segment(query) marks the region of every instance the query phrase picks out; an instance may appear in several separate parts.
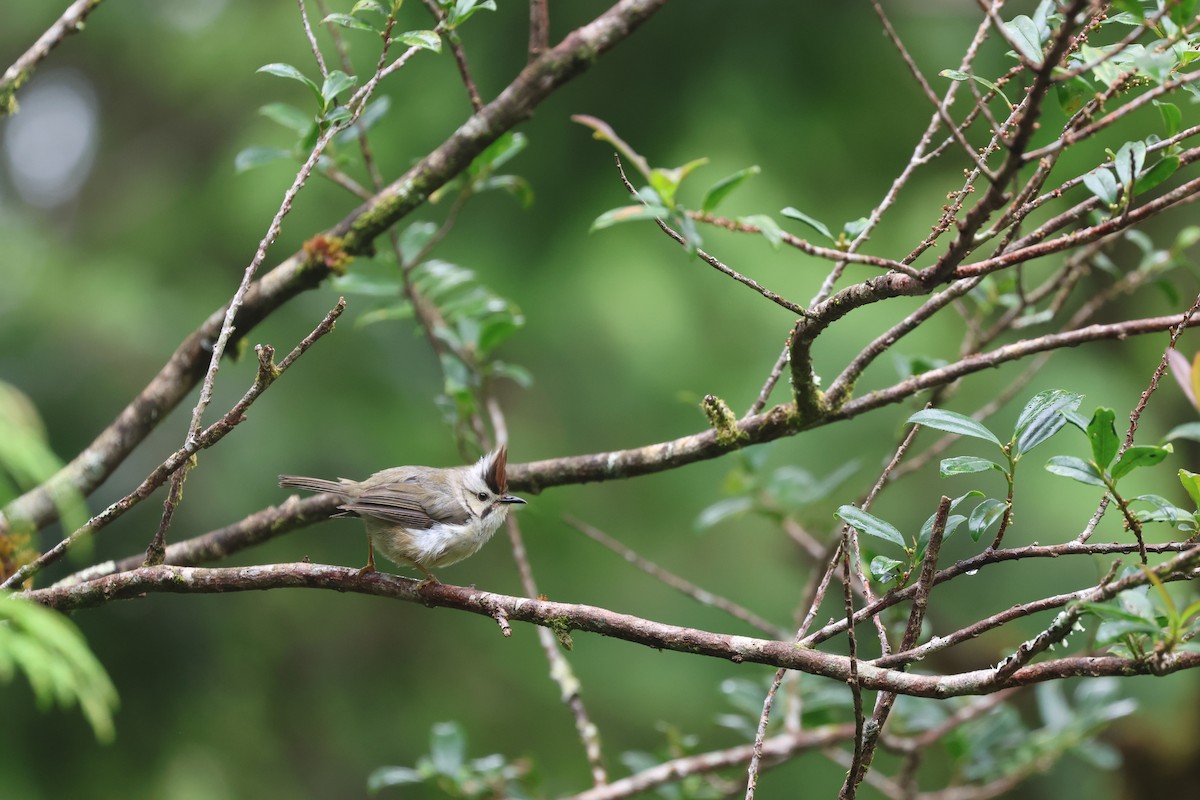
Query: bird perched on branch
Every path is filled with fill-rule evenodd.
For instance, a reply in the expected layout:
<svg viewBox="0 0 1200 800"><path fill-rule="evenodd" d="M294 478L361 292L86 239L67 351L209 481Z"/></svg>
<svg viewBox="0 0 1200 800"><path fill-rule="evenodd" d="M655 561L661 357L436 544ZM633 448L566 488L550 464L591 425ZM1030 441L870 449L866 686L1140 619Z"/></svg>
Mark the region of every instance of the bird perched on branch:
<svg viewBox="0 0 1200 800"><path fill-rule="evenodd" d="M439 582L429 569L450 565L473 555L487 542L506 519L510 506L527 502L507 493L506 447L502 446L470 465L451 468L403 466L383 470L360 482L343 478L336 481L281 474L279 485L332 494L343 500L338 516L356 516L363 519L369 540L368 562L360 572L375 572L374 549L398 565L413 565L431 582Z"/></svg>

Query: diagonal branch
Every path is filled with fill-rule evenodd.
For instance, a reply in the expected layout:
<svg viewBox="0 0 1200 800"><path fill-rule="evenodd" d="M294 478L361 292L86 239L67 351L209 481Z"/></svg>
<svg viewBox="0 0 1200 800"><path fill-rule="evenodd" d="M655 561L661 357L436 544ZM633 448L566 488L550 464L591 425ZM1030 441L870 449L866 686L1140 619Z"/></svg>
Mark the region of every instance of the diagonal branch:
<svg viewBox="0 0 1200 800"><path fill-rule="evenodd" d="M1076 346L1082 343L1164 332L1184 319L1181 314L1108 324L1099 324L1020 341L925 372L888 387L851 400L822 417L806 419L799 416L792 405L779 405L763 413L739 419L736 424L736 441L708 430L667 441L630 449L551 459L508 466L509 483L521 490L535 493L554 486L627 478L663 471L694 462L715 458L740 447L773 441L904 400L923 390L952 382L964 376L1038 353ZM1188 320L1190 327L1200 325L1200 319ZM886 276L907 281L903 276Z"/></svg>
<svg viewBox="0 0 1200 800"><path fill-rule="evenodd" d="M38 64L43 60L68 36L82 30L87 17L103 0L76 0L63 13L37 40L31 47L6 69L0 80L0 116L15 113L17 109L15 93L29 78Z"/></svg>
<svg viewBox="0 0 1200 800"><path fill-rule="evenodd" d="M335 322L347 305L342 297L338 302L315 328L277 365L272 362L274 350L268 345L259 347L259 368L253 383L240 400L221 418L188 441L165 460L131 492L105 509L33 561L23 566L0 585L0 589L16 587L48 565L57 561L80 539L91 536L117 519L150 495L172 475L185 466L197 452L215 445L245 419L245 412L284 372L319 339L332 331Z"/></svg>

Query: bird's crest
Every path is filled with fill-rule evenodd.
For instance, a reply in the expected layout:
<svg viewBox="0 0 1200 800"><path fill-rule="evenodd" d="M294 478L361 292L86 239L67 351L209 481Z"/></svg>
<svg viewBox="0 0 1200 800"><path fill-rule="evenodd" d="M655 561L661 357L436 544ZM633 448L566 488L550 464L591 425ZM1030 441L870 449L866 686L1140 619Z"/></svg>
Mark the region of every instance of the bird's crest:
<svg viewBox="0 0 1200 800"><path fill-rule="evenodd" d="M485 457L484 472L484 479L488 487L496 494L502 496L507 494L507 485L506 466L507 454L506 445L502 447Z"/></svg>

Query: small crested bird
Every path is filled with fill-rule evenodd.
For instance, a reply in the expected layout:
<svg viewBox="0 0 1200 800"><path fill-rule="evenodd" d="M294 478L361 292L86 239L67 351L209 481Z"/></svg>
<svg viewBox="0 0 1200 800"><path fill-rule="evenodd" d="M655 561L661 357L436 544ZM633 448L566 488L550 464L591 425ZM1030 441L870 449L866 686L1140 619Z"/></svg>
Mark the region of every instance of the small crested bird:
<svg viewBox="0 0 1200 800"><path fill-rule="evenodd" d="M502 446L471 465L449 468L403 466L383 470L360 482L343 478L336 481L281 474L280 486L333 494L344 500L338 507L341 515L362 517L369 540L368 562L360 572L375 572L374 549L398 565L414 565L431 582L439 582L429 569L450 565L473 555L488 541L504 521L512 504L525 504L526 500L507 494L506 447Z"/></svg>

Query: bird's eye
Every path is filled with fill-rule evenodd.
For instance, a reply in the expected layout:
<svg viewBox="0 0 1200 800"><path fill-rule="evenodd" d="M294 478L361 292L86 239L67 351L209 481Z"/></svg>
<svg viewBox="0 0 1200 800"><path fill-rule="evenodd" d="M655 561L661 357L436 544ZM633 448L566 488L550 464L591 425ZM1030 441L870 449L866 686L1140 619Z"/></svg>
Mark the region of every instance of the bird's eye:
<svg viewBox="0 0 1200 800"><path fill-rule="evenodd" d="M482 491L477 493L477 498L481 501L486 501L488 498L488 493Z"/></svg>

